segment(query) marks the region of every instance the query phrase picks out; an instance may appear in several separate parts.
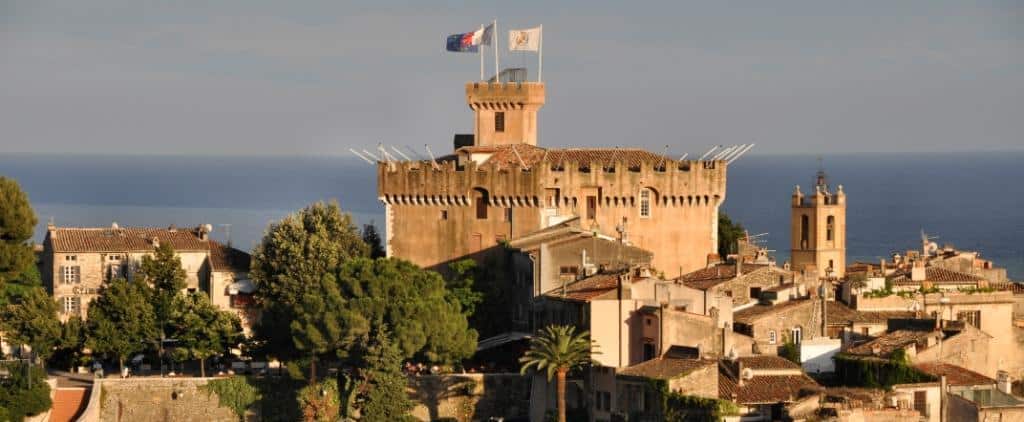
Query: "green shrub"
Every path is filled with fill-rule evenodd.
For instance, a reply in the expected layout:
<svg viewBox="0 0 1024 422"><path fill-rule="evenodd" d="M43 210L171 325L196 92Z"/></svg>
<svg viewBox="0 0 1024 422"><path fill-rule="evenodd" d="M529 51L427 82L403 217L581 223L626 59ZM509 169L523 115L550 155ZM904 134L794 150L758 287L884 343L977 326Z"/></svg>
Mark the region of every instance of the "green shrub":
<svg viewBox="0 0 1024 422"><path fill-rule="evenodd" d="M857 357L840 354L834 357L836 369L836 378L843 386L873 388L890 388L896 384L931 382L938 381L933 377L920 371L907 364L908 360L904 354L894 353L890 360L865 359Z"/></svg>
<svg viewBox="0 0 1024 422"><path fill-rule="evenodd" d="M239 417L243 421L246 411L254 406L261 398L260 391L255 386L251 385L249 380L241 376L233 376L233 377L214 380L199 388L209 394L217 394L220 405L232 409Z"/></svg>
<svg viewBox="0 0 1024 422"><path fill-rule="evenodd" d="M51 408L52 404L49 385L45 381L45 376L42 369L35 366L31 367L29 374L25 373L25 363L20 362L4 365L11 375L0 384L0 408L5 408L9 419L14 420L20 420L27 416L37 415ZM29 381L26 375L31 376L31 384ZM32 388L27 388L30 383Z"/></svg>

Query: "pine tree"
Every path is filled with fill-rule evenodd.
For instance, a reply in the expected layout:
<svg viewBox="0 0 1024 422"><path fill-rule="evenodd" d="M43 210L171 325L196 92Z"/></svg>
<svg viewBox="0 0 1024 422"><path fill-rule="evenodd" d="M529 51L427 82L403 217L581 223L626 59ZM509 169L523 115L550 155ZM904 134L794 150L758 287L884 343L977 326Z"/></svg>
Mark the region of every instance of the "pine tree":
<svg viewBox="0 0 1024 422"><path fill-rule="evenodd" d="M414 406L407 396L407 379L401 370L402 357L399 349L392 344L386 331L377 333L371 341L366 354L366 369L364 373L364 400L361 407L361 420L369 422L384 422L402 420Z"/></svg>
<svg viewBox="0 0 1024 422"><path fill-rule="evenodd" d="M15 279L29 267L34 265L34 256L30 242L37 219L26 194L21 190L17 182L12 179L0 176L0 289L7 282Z"/></svg>
<svg viewBox="0 0 1024 422"><path fill-rule="evenodd" d="M181 351L184 359L195 359L200 361L201 376L205 377L205 361L209 358L225 351L230 347L238 344L243 340L242 329L239 318L234 313L222 310L213 305L205 295L198 293L193 293L186 295L179 295L175 300L171 315L170 327L172 337L178 340L177 349Z"/></svg>
<svg viewBox="0 0 1024 422"><path fill-rule="evenodd" d="M718 253L721 259L725 260L729 254L737 253L737 241L745 236L745 231L742 225L738 222L734 223L726 213L720 211L718 221Z"/></svg>
<svg viewBox="0 0 1024 422"><path fill-rule="evenodd" d="M57 316L57 304L46 292L43 288L36 287L28 290L25 294L6 306L0 317L0 327L6 334L9 341L15 344L26 344L30 346L35 354L45 362L54 352L61 339L61 324Z"/></svg>
<svg viewBox="0 0 1024 422"><path fill-rule="evenodd" d="M124 360L133 354L144 350L154 342L159 341L159 330L152 304L147 299L153 294L151 289L143 283L130 283L123 279L115 279L102 289L101 294L90 306L87 327L87 338L86 345L96 353L116 356L123 371Z"/></svg>
<svg viewBox="0 0 1024 422"><path fill-rule="evenodd" d="M357 257L367 256L369 252L349 214L343 213L336 202L328 203L318 202L271 225L253 254L250 276L258 286L256 296L263 316L256 328L256 337L263 341L268 354L284 359L298 358L307 353L297 351L290 331L292 323L303 310L303 295L320 287L322 275L336 272L345 261Z"/></svg>
<svg viewBox="0 0 1024 422"><path fill-rule="evenodd" d="M362 238L369 248L369 256L374 259L386 257L386 252L383 245L383 241L373 221L371 220L370 224L363 225L362 234Z"/></svg>

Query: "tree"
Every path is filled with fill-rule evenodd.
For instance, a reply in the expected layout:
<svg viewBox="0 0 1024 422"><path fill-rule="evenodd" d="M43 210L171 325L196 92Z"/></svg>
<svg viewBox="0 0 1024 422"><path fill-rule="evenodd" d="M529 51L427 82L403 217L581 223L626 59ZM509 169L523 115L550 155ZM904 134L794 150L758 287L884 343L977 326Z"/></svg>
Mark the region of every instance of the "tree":
<svg viewBox="0 0 1024 422"><path fill-rule="evenodd" d="M158 340L159 332L153 306L147 299L152 295L152 290L143 283L130 283L123 279L115 279L102 289L100 295L90 306L87 327L87 338L86 345L96 353L117 356L122 371L124 366L124 360L132 354L145 350L149 344Z"/></svg>
<svg viewBox="0 0 1024 422"><path fill-rule="evenodd" d="M34 265L34 254L29 243L37 220L29 202L27 195L21 190L17 182L12 179L0 176L0 289L8 281L13 279L22 273L27 268Z"/></svg>
<svg viewBox="0 0 1024 422"><path fill-rule="evenodd" d="M263 314L261 322L256 328L256 336L264 342L267 353L282 358L297 357L290 329L305 294L314 286L318 286L324 274L336 272L345 261L357 257L367 256L369 252L349 214L342 212L336 202L327 203L317 202L271 226L253 254L250 275L258 287L256 298Z"/></svg>
<svg viewBox="0 0 1024 422"><path fill-rule="evenodd" d="M565 399L566 375L571 370L591 364L591 355L597 353L587 331L577 334L572 326L551 325L544 328L530 340L530 347L523 357L519 360L522 364L521 373L525 374L531 367L546 373L549 383L554 376L556 378L558 417L559 422L566 422L566 406Z"/></svg>
<svg viewBox="0 0 1024 422"><path fill-rule="evenodd" d="M459 303L462 310L469 316L475 315L476 306L483 301L483 294L474 289L474 281L477 271L476 261L472 259L464 259L448 264L452 274L446 282L446 288L448 291L450 299Z"/></svg>
<svg viewBox="0 0 1024 422"><path fill-rule="evenodd" d="M724 261L729 254L737 253L737 241L745 236L745 231L742 225L738 223L734 223L725 212L720 212L718 219L718 254Z"/></svg>
<svg viewBox="0 0 1024 422"><path fill-rule="evenodd" d="M333 379L327 379L320 383L308 385L300 390L296 396L303 414L303 421L312 422L334 422L339 420L340 409L341 405L337 382Z"/></svg>
<svg viewBox="0 0 1024 422"><path fill-rule="evenodd" d="M362 420L370 422L383 422L401 420L412 410L414 404L410 401L406 391L408 380L401 370L402 357L400 351L390 341L386 332L379 332L374 337L368 348L366 356L366 369L364 373L364 398L361 410Z"/></svg>
<svg viewBox="0 0 1024 422"><path fill-rule="evenodd" d="M177 339L177 350L181 351L186 359L196 359L200 361L201 376L205 377L205 360L217 354L226 351L229 347L239 344L243 339L241 323L237 315L231 312L221 310L212 304L205 295L198 293L193 293L186 295L179 295L176 299L172 310L170 326L173 338Z"/></svg>
<svg viewBox="0 0 1024 422"><path fill-rule="evenodd" d="M170 242L162 242L157 247L153 256L143 256L139 273L140 277L151 286L152 295L150 297L156 322L159 339L158 347L162 374L164 359L164 345L176 300L186 286L185 280L187 275L181 265L181 260L176 254ZM179 354L177 358L187 358Z"/></svg>
<svg viewBox="0 0 1024 422"><path fill-rule="evenodd" d="M369 248L369 256L374 259L386 257L386 251L383 245L382 239L378 232L374 222L371 220L370 224L364 224L362 231L362 238Z"/></svg>
<svg viewBox="0 0 1024 422"><path fill-rule="evenodd" d="M424 270L407 261L395 259L379 259L357 258L346 263L340 270L337 277L341 293L349 308L369 323L370 332L388 331L391 343L401 352L402 359L417 356L431 362L453 362L472 355L476 349L477 332L469 327L466 317L457 303L450 301L441 276L435 272Z"/></svg>
<svg viewBox="0 0 1024 422"><path fill-rule="evenodd" d="M85 325L81 318L77 315L70 318L61 325L61 335L57 349L52 360L56 362L63 367L68 367L71 371L77 365L82 355L86 340Z"/></svg>
<svg viewBox="0 0 1024 422"><path fill-rule="evenodd" d="M0 363L7 372L8 376L0 380L0 409L6 409L7 416L0 410L0 421L21 421L26 417L39 414L50 409L52 405L49 386L46 382L46 375L44 369L23 361Z"/></svg>
<svg viewBox="0 0 1024 422"><path fill-rule="evenodd" d="M310 384L315 384L317 356L336 351L339 356L345 356L344 350L353 344L357 339L368 331L368 321L360 315L350 309L333 274L325 274L316 286L303 295L300 305L290 326L292 340L296 349L307 354L310 360Z"/></svg>
<svg viewBox="0 0 1024 422"><path fill-rule="evenodd" d="M45 362L53 353L61 338L61 324L57 316L57 304L42 288L37 287L29 290L22 296L6 306L0 320L0 325L10 338L13 343L29 345L37 356Z"/></svg>

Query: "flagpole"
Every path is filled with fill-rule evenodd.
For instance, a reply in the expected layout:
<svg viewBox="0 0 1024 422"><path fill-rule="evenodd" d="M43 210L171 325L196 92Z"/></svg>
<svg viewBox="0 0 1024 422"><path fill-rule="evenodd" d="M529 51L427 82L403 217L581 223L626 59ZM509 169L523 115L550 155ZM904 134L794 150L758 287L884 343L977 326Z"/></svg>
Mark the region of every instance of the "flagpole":
<svg viewBox="0 0 1024 422"><path fill-rule="evenodd" d="M542 24L539 26L540 30L540 36L538 50L539 63L538 76L538 82L542 82L543 56L543 26Z"/></svg>
<svg viewBox="0 0 1024 422"><path fill-rule="evenodd" d="M485 73L484 68L484 60L483 51L484 47L481 41L478 50L478 54L480 58L480 80L483 82ZM482 36L484 29L484 27L481 23L480 27L481 35Z"/></svg>
<svg viewBox="0 0 1024 422"><path fill-rule="evenodd" d="M498 41L500 37L498 35L499 33L496 18L493 22L493 29L492 36L495 62L496 82L500 83L500 71L498 54L499 46Z"/></svg>

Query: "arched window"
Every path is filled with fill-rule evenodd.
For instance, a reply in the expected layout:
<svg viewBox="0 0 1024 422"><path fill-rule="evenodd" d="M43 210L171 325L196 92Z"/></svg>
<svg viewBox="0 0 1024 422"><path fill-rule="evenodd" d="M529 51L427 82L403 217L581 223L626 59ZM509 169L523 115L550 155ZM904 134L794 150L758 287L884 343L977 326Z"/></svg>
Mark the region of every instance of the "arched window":
<svg viewBox="0 0 1024 422"><path fill-rule="evenodd" d="M801 235L800 233L801 240L801 249L805 249L808 247L809 235L809 217L806 215L801 215Z"/></svg>
<svg viewBox="0 0 1024 422"><path fill-rule="evenodd" d="M777 340L777 334L775 330L770 330L768 334L769 342L769 344L776 344Z"/></svg>
<svg viewBox="0 0 1024 422"><path fill-rule="evenodd" d="M827 216L826 235L826 241L834 241L834 232L835 216Z"/></svg>
<svg viewBox="0 0 1024 422"><path fill-rule="evenodd" d="M488 219L489 194L485 189L476 188L475 198L474 198L476 210L476 219Z"/></svg>
<svg viewBox="0 0 1024 422"><path fill-rule="evenodd" d="M651 214L651 193L650 189L645 188L640 190L640 218L649 218Z"/></svg>

